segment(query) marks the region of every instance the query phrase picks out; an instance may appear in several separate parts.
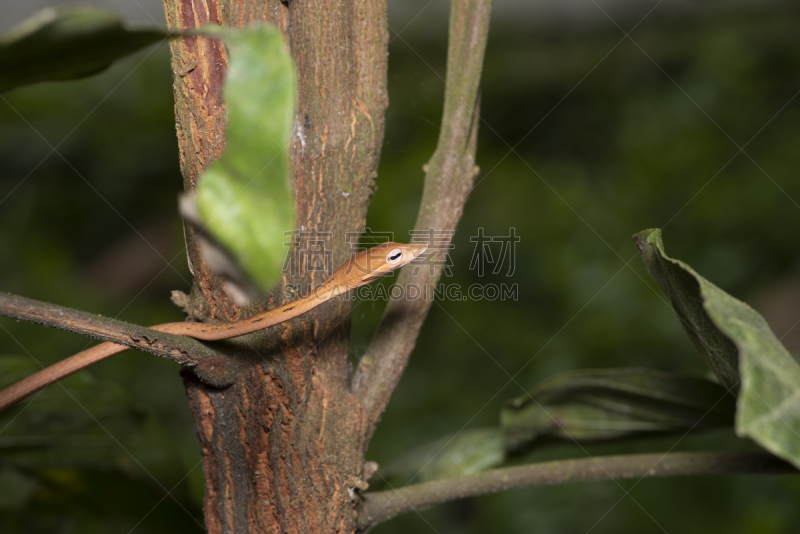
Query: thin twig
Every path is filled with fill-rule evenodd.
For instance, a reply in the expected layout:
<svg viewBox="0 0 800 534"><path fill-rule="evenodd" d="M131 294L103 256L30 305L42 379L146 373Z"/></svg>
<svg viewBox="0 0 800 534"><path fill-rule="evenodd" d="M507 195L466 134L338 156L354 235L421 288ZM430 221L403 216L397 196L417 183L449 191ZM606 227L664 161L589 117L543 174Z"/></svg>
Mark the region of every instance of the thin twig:
<svg viewBox="0 0 800 534"><path fill-rule="evenodd" d="M551 485L582 481L687 475L738 474L779 474L798 473L797 469L787 462L765 453L658 453L652 454L623 455L547 462L490 470L478 474L417 484L398 489L364 494L358 521L359 531L364 532L376 525L400 514L420 508L462 498L481 495L516 488Z"/></svg>
<svg viewBox="0 0 800 534"><path fill-rule="evenodd" d="M353 391L360 396L367 415L365 443L369 441L406 365L422 324L432 303L432 291L440 277L443 258L462 213L466 198L478 170L474 163L477 136L479 85L488 28L491 2L487 0L452 0L451 7L445 101L440 135L437 148L425 169L426 175L423 196L415 228L421 232L435 231L430 246L431 255L426 266L405 266L399 277L398 284L405 288L416 286L421 289L423 297L413 300L392 300L388 304L374 338L360 362L353 383Z"/></svg>

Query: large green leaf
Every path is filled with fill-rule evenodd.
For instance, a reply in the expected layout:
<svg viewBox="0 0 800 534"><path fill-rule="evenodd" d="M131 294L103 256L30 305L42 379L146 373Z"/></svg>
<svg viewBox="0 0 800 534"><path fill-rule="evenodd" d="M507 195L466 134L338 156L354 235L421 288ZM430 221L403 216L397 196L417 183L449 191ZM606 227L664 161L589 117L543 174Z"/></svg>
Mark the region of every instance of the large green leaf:
<svg viewBox="0 0 800 534"><path fill-rule="evenodd" d="M196 206L203 223L233 257L260 289L266 291L277 281L286 253L284 232L290 231L294 224L294 204L287 174L288 158L287 149L292 129L295 107L296 77L291 56L280 32L272 26L256 26L237 30L206 26L202 32L222 37L229 51L229 65L224 84L224 94L228 112L227 145L225 154L210 165L200 179L195 191Z"/></svg>
<svg viewBox="0 0 800 534"><path fill-rule="evenodd" d="M764 319L748 305L732 297L699 275L687 265L665 256L660 229L642 231L634 237L648 269L673 302L687 330L712 363L712 367L731 389L735 388L737 375L741 377L736 418L737 435L750 437L767 450L800 466L800 366L776 337ZM738 373L728 373L727 365L736 361L738 354ZM687 302L701 303L703 307L687 306L679 310L677 306Z"/></svg>
<svg viewBox="0 0 800 534"><path fill-rule="evenodd" d="M46 81L71 80L93 75L104 70L115 61L168 36L165 32L153 29L141 30L127 29L114 11L88 6L61 6L47 8L40 11L0 38L0 92L26 85Z"/></svg>
<svg viewBox="0 0 800 534"><path fill-rule="evenodd" d="M537 385L530 393L509 402L501 412L501 425L506 435L507 448L511 451L521 449L543 440L560 439L584 441L617 439L646 433L701 430L732 425L735 409L733 400L720 385L704 379L639 368L581 370L558 374Z"/></svg>
<svg viewBox="0 0 800 534"><path fill-rule="evenodd" d="M496 428L479 428L465 430L453 436L446 436L416 448L380 470L380 477L373 479L380 486L381 477L391 483L406 484L411 479L417 477L422 481L461 476L472 474L497 466L505 460L505 453L502 432Z"/></svg>

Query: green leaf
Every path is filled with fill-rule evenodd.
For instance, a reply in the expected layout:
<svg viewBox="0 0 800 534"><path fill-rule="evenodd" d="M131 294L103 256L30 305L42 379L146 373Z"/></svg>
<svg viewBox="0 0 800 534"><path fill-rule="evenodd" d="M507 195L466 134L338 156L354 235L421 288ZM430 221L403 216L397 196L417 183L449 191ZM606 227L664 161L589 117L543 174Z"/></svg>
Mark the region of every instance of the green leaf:
<svg viewBox="0 0 800 534"><path fill-rule="evenodd" d="M115 61L168 36L165 32L158 30L127 30L115 12L105 9L87 6L59 6L41 10L0 38L0 91L40 82L78 79L101 72Z"/></svg>
<svg viewBox="0 0 800 534"><path fill-rule="evenodd" d="M742 375L736 417L736 432L743 437L748 436L769 451L800 466L800 366L776 337L764 319L748 305L732 297L699 275L686 264L665 256L660 229L643 231L634 236L648 269L673 302L701 302L702 308L691 307L680 313L683 319L688 332L697 338L696 344L707 352L718 351L716 357L709 359L713 362L735 362L738 355L738 374L722 372L728 367L714 368L732 389L736 384L736 377Z"/></svg>
<svg viewBox="0 0 800 534"><path fill-rule="evenodd" d="M699 430L732 425L735 409L733 400L720 385L704 379L639 368L581 370L558 374L537 385L530 393L509 402L501 412L501 426L505 432L508 451L514 451L530 446L538 441L556 439L585 441L617 439L648 433Z"/></svg>
<svg viewBox="0 0 800 534"><path fill-rule="evenodd" d="M422 481L462 476L476 473L501 464L505 459L503 434L498 428L480 428L465 430L453 436L446 436L414 449L380 471L380 475L387 480L405 484L416 475Z"/></svg>
<svg viewBox="0 0 800 534"><path fill-rule="evenodd" d="M286 252L284 232L290 231L294 224L294 205L287 168L288 157L287 150L292 129L295 109L296 77L291 56L280 32L272 26L255 26L237 30L206 26L202 32L222 37L229 51L229 66L224 84L224 92L228 113L227 146L225 154L209 166L198 182L194 196L200 217L211 233L227 250L261 290L266 291L278 280Z"/></svg>
<svg viewBox="0 0 800 534"><path fill-rule="evenodd" d="M634 236L634 240L639 248L647 270L670 301L680 321L690 338L721 382L735 393L739 388L738 352L734 343L718 329L704 308L700 290L700 281L708 283L684 263L667 257L664 253L659 230L647 230Z"/></svg>

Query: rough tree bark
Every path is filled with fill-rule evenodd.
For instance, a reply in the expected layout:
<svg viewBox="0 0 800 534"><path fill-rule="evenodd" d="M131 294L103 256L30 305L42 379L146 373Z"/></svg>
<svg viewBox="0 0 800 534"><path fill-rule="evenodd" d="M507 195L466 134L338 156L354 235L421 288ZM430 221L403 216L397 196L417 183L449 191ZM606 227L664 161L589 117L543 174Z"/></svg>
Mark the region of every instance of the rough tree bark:
<svg viewBox="0 0 800 534"><path fill-rule="evenodd" d="M349 304L342 300L243 341L263 356L262 364L251 366L232 387L222 390L206 386L187 374L185 382L202 450L206 482L205 515L208 532L352 532L355 528L354 488L360 483L366 431L363 409L348 387L351 368L348 358ZM276 24L287 37L298 72L298 94L295 129L290 155L296 198L296 229L331 234L326 243L334 269L349 257L344 233L362 231L374 181L383 134L386 105L386 61L388 40L385 2L369 0L323 2L263 0L164 0L169 29L187 31L206 23L240 26L262 21ZM192 189L200 172L224 150L224 98L221 85L227 58L222 44L208 39L192 38L172 42L176 124L186 189ZM227 322L259 311L239 308L199 257L189 230L189 256L195 277L191 308L198 318ZM285 274L282 283L312 285L321 282L327 273L313 271L298 279ZM278 304L281 297L276 293L266 305Z"/></svg>

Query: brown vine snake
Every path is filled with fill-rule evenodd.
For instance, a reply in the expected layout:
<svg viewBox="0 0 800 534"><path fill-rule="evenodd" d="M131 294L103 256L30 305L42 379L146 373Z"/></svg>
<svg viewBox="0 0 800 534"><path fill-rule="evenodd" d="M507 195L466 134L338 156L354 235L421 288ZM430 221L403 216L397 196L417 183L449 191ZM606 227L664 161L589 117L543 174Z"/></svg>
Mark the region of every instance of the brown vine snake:
<svg viewBox="0 0 800 534"><path fill-rule="evenodd" d="M428 247L424 244L402 244L389 242L367 249L353 256L330 277L316 287L307 296L234 323L211 324L190 322L169 323L153 326L153 330L207 341L222 340L255 332L300 316L333 298L370 283L376 279L409 263L421 255ZM28 377L0 391L0 411L48 385L113 355L126 351L129 347L108 342L104 342L75 354Z"/></svg>

